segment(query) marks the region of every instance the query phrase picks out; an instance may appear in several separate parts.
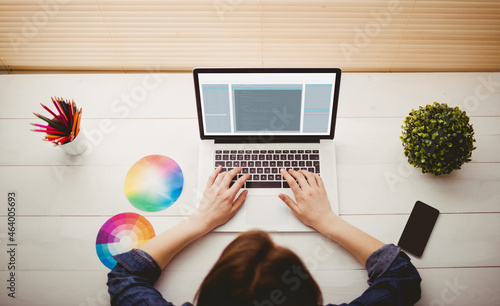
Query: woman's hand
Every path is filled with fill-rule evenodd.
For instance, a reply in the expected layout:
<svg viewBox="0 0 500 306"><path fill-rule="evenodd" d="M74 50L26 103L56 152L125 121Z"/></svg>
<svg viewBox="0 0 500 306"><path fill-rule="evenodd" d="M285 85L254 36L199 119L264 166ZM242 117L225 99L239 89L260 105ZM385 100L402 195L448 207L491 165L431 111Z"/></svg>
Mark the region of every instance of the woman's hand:
<svg viewBox="0 0 500 306"><path fill-rule="evenodd" d="M225 223L235 215L245 201L248 191L245 190L235 199L238 192L250 175L246 174L241 177L229 188L231 181L241 170L241 168L235 168L228 172L220 173L221 167L219 166L212 174L209 178L204 192L203 197L197 210L190 218L194 221L205 225L207 232Z"/></svg>
<svg viewBox="0 0 500 306"><path fill-rule="evenodd" d="M187 245L210 231L214 228L227 222L230 218L234 216L238 210L243 204L246 198L247 190L243 191L235 201L235 198L237 193L249 176L248 174L243 176L234 183L230 189L229 186L232 178L240 172L242 168L237 168L228 172L220 173L222 167L218 167L210 177L206 186L203 197L197 210L187 219L175 225L159 235L139 246L139 248L146 252L155 259L161 269L165 267L177 253Z"/></svg>
<svg viewBox="0 0 500 306"><path fill-rule="evenodd" d="M280 171L288 183L295 196L297 202L293 201L290 197L284 194L278 195L292 211L297 218L306 225L312 227L321 232L327 227L333 225L331 224L338 216L332 211L322 179L319 175L303 170L297 171L290 169L288 172L282 168Z"/></svg>

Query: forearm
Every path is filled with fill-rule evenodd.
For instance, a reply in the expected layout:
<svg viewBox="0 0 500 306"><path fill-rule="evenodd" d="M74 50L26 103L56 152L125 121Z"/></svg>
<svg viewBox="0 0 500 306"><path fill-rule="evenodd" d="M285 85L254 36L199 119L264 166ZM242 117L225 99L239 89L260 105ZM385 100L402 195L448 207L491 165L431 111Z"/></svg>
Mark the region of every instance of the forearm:
<svg viewBox="0 0 500 306"><path fill-rule="evenodd" d="M366 266L366 262L369 256L384 245L384 243L345 221L336 215L333 214L324 219L317 228L322 234L335 241L341 245L356 257L363 266Z"/></svg>
<svg viewBox="0 0 500 306"><path fill-rule="evenodd" d="M161 269L165 267L177 253L193 241L208 233L211 230L202 222L198 222L195 218L191 216L159 235L138 247L140 249L148 253L152 257L153 257Z"/></svg>

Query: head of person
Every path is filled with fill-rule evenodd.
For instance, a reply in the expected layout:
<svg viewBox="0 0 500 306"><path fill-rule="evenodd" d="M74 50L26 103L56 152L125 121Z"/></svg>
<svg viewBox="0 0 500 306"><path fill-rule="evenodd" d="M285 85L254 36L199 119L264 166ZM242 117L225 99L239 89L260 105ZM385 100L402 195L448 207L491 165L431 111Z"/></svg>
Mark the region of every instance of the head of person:
<svg viewBox="0 0 500 306"><path fill-rule="evenodd" d="M227 305L250 306L267 306L276 305L285 306L322 305L322 296L319 287L299 257L289 249L276 245L266 232L255 230L242 233L226 247L217 261L200 286L195 298L197 306L223 306Z"/></svg>

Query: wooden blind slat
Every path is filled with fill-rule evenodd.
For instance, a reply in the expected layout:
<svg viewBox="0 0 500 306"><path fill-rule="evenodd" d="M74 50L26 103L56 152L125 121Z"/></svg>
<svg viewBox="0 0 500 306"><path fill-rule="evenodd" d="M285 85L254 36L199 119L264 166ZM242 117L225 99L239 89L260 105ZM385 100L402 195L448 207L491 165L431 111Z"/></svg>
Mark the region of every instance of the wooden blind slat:
<svg viewBox="0 0 500 306"><path fill-rule="evenodd" d="M77 0L0 0L0 72L45 71L146 71L153 67L160 71L189 70L197 66L245 66L258 67L265 66L308 67L335 66L347 71L500 71L500 0L476 1L454 0L445 1L385 0L362 1L358 0L213 0L99 0L95 1Z"/></svg>

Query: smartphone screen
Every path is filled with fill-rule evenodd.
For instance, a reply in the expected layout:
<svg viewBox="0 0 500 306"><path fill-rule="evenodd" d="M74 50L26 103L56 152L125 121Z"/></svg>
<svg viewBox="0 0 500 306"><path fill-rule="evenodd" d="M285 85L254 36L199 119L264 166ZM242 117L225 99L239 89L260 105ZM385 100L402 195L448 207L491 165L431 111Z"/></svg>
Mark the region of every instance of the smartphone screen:
<svg viewBox="0 0 500 306"><path fill-rule="evenodd" d="M407 223L404 229L398 244L401 248L416 256L421 257L423 253L434 226L439 214L438 210L420 201L417 201L410 215Z"/></svg>

